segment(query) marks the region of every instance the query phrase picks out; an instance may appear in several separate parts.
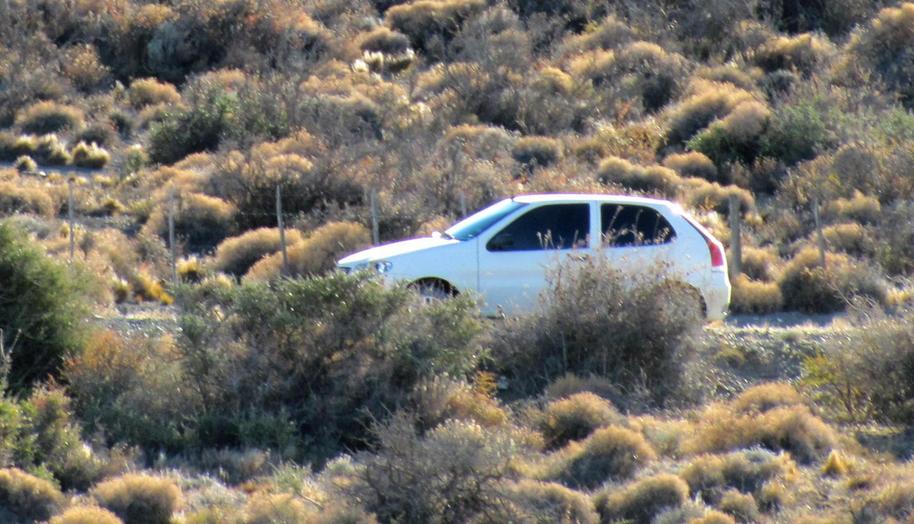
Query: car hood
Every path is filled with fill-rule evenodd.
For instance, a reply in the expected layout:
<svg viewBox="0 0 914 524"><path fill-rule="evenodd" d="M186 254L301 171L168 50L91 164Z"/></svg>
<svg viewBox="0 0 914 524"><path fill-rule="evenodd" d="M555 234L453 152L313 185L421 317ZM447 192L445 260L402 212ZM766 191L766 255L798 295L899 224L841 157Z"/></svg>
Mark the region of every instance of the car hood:
<svg viewBox="0 0 914 524"><path fill-rule="evenodd" d="M348 266L364 262L382 260L386 260L407 254L411 254L433 248L461 243L458 240L441 237L424 237L415 239L396 242L375 247L352 254L338 261L338 265L343 266Z"/></svg>

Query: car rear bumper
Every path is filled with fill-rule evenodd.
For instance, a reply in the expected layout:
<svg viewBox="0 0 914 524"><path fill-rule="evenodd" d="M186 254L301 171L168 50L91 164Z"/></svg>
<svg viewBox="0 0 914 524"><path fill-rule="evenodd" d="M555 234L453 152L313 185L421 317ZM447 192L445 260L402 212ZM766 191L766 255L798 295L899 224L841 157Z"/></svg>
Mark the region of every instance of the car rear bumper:
<svg viewBox="0 0 914 524"><path fill-rule="evenodd" d="M705 303L707 320L721 320L725 318L729 309L731 294L731 287L727 273L723 271L711 271L705 286L703 286L702 293Z"/></svg>

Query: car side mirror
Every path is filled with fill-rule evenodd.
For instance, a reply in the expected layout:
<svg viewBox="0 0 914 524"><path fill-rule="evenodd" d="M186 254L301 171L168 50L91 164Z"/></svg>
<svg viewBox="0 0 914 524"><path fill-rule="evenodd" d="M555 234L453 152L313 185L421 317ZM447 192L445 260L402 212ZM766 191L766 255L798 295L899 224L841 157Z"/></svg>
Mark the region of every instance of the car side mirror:
<svg viewBox="0 0 914 524"><path fill-rule="evenodd" d="M504 251L509 249L514 246L513 234L506 232L501 232L497 234L488 242L487 247L489 251Z"/></svg>

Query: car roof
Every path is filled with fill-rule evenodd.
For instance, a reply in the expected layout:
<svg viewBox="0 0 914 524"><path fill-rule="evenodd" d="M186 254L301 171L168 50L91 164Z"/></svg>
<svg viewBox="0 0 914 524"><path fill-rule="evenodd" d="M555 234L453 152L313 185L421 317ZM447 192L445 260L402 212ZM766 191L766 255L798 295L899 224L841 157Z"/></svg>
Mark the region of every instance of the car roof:
<svg viewBox="0 0 914 524"><path fill-rule="evenodd" d="M552 194L527 194L514 196L512 200L524 203L528 203L561 202L565 203L574 202L597 202L616 203L651 206L656 207L677 208L678 204L665 200L643 197L639 197L624 195L600 194L560 193Z"/></svg>

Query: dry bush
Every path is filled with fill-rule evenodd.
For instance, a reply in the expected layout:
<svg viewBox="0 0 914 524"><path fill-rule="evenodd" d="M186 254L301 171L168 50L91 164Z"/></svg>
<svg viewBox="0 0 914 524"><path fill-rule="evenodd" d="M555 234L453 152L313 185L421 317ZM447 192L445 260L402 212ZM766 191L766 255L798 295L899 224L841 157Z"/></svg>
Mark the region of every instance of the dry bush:
<svg viewBox="0 0 914 524"><path fill-rule="evenodd" d="M674 193L680 184L680 177L671 169L660 166L643 167L632 163L624 159L616 157L610 157L605 159L600 163L597 173L598 180L603 184L617 184L638 191L644 191L668 195Z"/></svg>
<svg viewBox="0 0 914 524"><path fill-rule="evenodd" d="M816 71L817 67L829 57L835 50L833 45L828 40L809 33L789 37L779 36L771 39L754 52L753 61L768 72L781 69L794 70L807 77Z"/></svg>
<svg viewBox="0 0 914 524"><path fill-rule="evenodd" d="M97 169L102 168L110 162L110 155L107 150L98 146L96 143L87 144L84 142L79 142L70 152L73 164L78 167Z"/></svg>
<svg viewBox="0 0 914 524"><path fill-rule="evenodd" d="M695 73L696 77L719 84L731 84L736 87L750 92L756 89L760 71L756 68L751 68L743 69L733 64L728 64L724 65L701 67Z"/></svg>
<svg viewBox="0 0 914 524"><path fill-rule="evenodd" d="M515 514L520 520L534 524L597 524L599 520L592 503L587 495L567 488L559 484L525 479L510 485L507 489L507 495L517 507Z"/></svg>
<svg viewBox="0 0 914 524"><path fill-rule="evenodd" d="M851 222L831 225L823 228L822 232L828 246L835 250L843 252L856 257L861 257L872 255L874 251L872 244L872 234L863 226L855 222Z"/></svg>
<svg viewBox="0 0 914 524"><path fill-rule="evenodd" d="M754 412L761 413L779 407L802 405L805 401L792 385L780 382L771 382L747 388L730 403L732 409L738 413L747 413Z"/></svg>
<svg viewBox="0 0 914 524"><path fill-rule="evenodd" d="M562 147L559 141L548 137L540 136L527 136L516 141L512 149L512 155L515 160L525 166L527 170L532 171L539 167L547 167L559 161L562 157Z"/></svg>
<svg viewBox="0 0 914 524"><path fill-rule="evenodd" d="M623 22L611 15L605 18L597 25L589 28L584 32L579 34L571 33L566 37L561 46L563 54L570 55L584 51L600 49L616 49L636 39L635 31Z"/></svg>
<svg viewBox="0 0 914 524"><path fill-rule="evenodd" d="M567 373L553 381L548 385L545 391L545 396L547 399L556 400L586 392L593 393L604 398L609 398L618 393L617 388L609 381L605 378L590 374L581 377L572 373Z"/></svg>
<svg viewBox="0 0 914 524"><path fill-rule="evenodd" d="M824 313L838 311L844 308L853 296L867 297L881 304L885 304L887 300L887 286L882 276L871 267L855 261L842 254L826 253L826 268L821 268L819 252L815 247L804 247L785 265L779 280L786 308L793 310Z"/></svg>
<svg viewBox="0 0 914 524"><path fill-rule="evenodd" d="M735 196L739 205L740 212L744 213L755 208L755 199L751 192L735 185L729 185L723 186L715 182L708 182L702 178L683 179L679 189L682 201L688 206L695 209L706 211L714 210L723 215L729 214L729 201L731 196Z"/></svg>
<svg viewBox="0 0 914 524"><path fill-rule="evenodd" d="M561 447L573 440L580 440L586 438L598 428L620 422L621 416L608 400L588 392L583 392L550 402L544 409L538 423L538 428L544 437L547 447L552 448Z"/></svg>
<svg viewBox="0 0 914 524"><path fill-rule="evenodd" d="M140 474L128 474L99 483L90 492L101 506L113 512L127 524L170 524L172 516L182 503L181 490L169 479Z"/></svg>
<svg viewBox="0 0 914 524"><path fill-rule="evenodd" d="M720 182L717 168L710 158L699 152L689 152L687 153L668 155L663 162L663 166L673 170L683 177L695 177L714 182L715 181Z"/></svg>
<svg viewBox="0 0 914 524"><path fill-rule="evenodd" d="M688 141L688 147L704 154L714 160L717 165L724 165L729 163L738 162L749 165L763 152L763 134L767 129L771 113L766 104L754 100L740 103L726 116L710 125L706 130L698 134Z"/></svg>
<svg viewBox="0 0 914 524"><path fill-rule="evenodd" d="M303 524L310 522L309 517L315 512L303 500L291 494L285 493L272 494L268 493L257 493L250 498L244 509L243 524L272 524L276 523Z"/></svg>
<svg viewBox="0 0 914 524"><path fill-rule="evenodd" d="M667 139L669 144L678 144L687 142L699 131L706 127L714 121L727 115L740 103L755 100L752 94L731 84L721 84L710 82L693 85L693 94L677 105L670 109L668 116L668 130Z"/></svg>
<svg viewBox="0 0 914 524"><path fill-rule="evenodd" d="M113 513L105 509L94 506L75 506L68 509L64 512L52 518L49 524L123 524L123 521Z"/></svg>
<svg viewBox="0 0 914 524"><path fill-rule="evenodd" d="M444 54L446 45L457 33L464 22L472 16L484 10L486 6L485 0L419 0L419 1L393 6L385 12L386 23L393 29L409 37L414 47L431 58L441 58Z"/></svg>
<svg viewBox="0 0 914 524"><path fill-rule="evenodd" d="M224 272L237 276L243 275L259 260L280 250L280 237L278 228L258 228L238 236L229 238L220 243L216 249L211 266L214 271ZM303 237L299 231L294 229L287 229L285 235L287 244L291 246L297 244L302 241Z"/></svg>
<svg viewBox="0 0 914 524"><path fill-rule="evenodd" d="M82 127L85 118L83 112L78 108L51 101L34 103L18 112L16 118L16 123L25 133L45 134L68 130L76 130Z"/></svg>
<svg viewBox="0 0 914 524"><path fill-rule="evenodd" d="M467 522L486 517L499 521L510 511L510 495L506 493L504 481L517 478L511 464L523 449L510 433L487 431L475 423L455 420L446 422L421 437L417 436L410 419L396 415L391 423L375 428L380 445L377 453L366 457L365 467L357 473L357 479L347 490L364 502L365 508L377 515L380 521L447 523Z"/></svg>
<svg viewBox="0 0 914 524"><path fill-rule="evenodd" d="M756 501L752 495L743 493L737 490L728 490L722 496L718 504L718 508L724 512L734 517L739 523L749 523L758 522L761 516Z"/></svg>
<svg viewBox="0 0 914 524"><path fill-rule="evenodd" d="M832 448L837 440L834 430L819 418L812 414L807 407L799 405L784 407L778 407L762 413L739 414L728 408L711 408L706 411L691 441L686 443L686 449L695 452L715 452L758 446L775 451L785 450L802 463L808 463L824 457Z"/></svg>
<svg viewBox="0 0 914 524"><path fill-rule="evenodd" d="M418 423L422 428L431 429L450 419L470 421L487 428L504 425L508 419L508 414L487 388L485 379L476 385L447 377L434 377L433 379L424 381L417 385L411 396L411 403Z"/></svg>
<svg viewBox="0 0 914 524"><path fill-rule="evenodd" d="M851 198L841 198L828 202L825 206L823 214L825 217L830 218L856 221L865 224L875 224L880 222L883 216L881 205L878 198L866 195L856 190Z"/></svg>
<svg viewBox="0 0 914 524"><path fill-rule="evenodd" d="M874 499L875 504L882 516L886 516L903 521L909 520L914 514L914 489L911 484L909 479L901 479L893 482L879 491Z"/></svg>
<svg viewBox="0 0 914 524"><path fill-rule="evenodd" d="M31 475L17 468L5 468L0 470L0 517L4 512L11 519L20 519L31 522L47 520L59 510L65 503L65 499L58 488L48 481Z"/></svg>
<svg viewBox="0 0 914 524"><path fill-rule="evenodd" d="M645 268L637 274L625 273L601 257L592 257L589 261L561 266L551 272L549 284L543 293L540 307L532 315L508 320L492 332L490 345L494 359L518 389L539 392L552 378L568 373L590 373L610 380L620 393L613 401L618 406L643 394L649 396L640 400L664 403L682 383L684 369L692 355L692 333L700 313L693 294L682 286L662 267Z"/></svg>
<svg viewBox="0 0 914 524"><path fill-rule="evenodd" d="M290 246L287 250L289 262L289 276L317 275L335 267L336 261L344 255L370 244L370 235L367 229L360 224L349 222L331 222L320 227L298 243ZM282 275L282 253L275 253L256 262L245 275L245 279L260 280L269 280Z"/></svg>
<svg viewBox="0 0 914 524"><path fill-rule="evenodd" d="M0 209L4 214L27 213L32 213L50 218L56 215L58 206L45 189L40 187L19 185L13 182L0 182Z"/></svg>
<svg viewBox="0 0 914 524"><path fill-rule="evenodd" d="M743 274L754 280L765 281L770 281L774 279L776 269L780 263L780 259L776 252L770 248L762 248L751 246L742 246L742 252L741 269Z"/></svg>
<svg viewBox="0 0 914 524"><path fill-rule="evenodd" d="M38 168L37 163L29 156L24 155L17 158L14 163L13 166L18 172L23 173L36 173Z"/></svg>
<svg viewBox="0 0 914 524"><path fill-rule="evenodd" d="M760 496L764 488L769 482L786 478L796 474L796 465L787 453L776 454L764 449L755 448L721 455L702 455L694 459L680 472L680 476L688 483L691 492L708 504L716 504L726 492L732 489Z"/></svg>
<svg viewBox="0 0 914 524"><path fill-rule="evenodd" d="M753 280L746 275L741 274L731 280L732 286L730 308L734 313L753 314L767 314L779 311L783 308L784 299L778 283Z"/></svg>
<svg viewBox="0 0 914 524"><path fill-rule="evenodd" d="M162 104L174 105L180 103L181 97L177 90L172 84L165 82L161 82L154 78L145 78L141 79L136 79L132 81L128 90L127 95L131 105L136 109L141 109L147 106Z"/></svg>
<svg viewBox="0 0 914 524"><path fill-rule="evenodd" d="M191 252L202 252L213 248L234 232L236 208L222 199L198 193L180 195L174 216L174 225L175 235L187 243L187 249ZM153 211L143 229L144 233L157 236L163 239L168 238L168 203L166 199Z"/></svg>
<svg viewBox="0 0 914 524"><path fill-rule="evenodd" d="M65 51L61 60L61 73L72 82L74 86L82 91L90 93L104 86L110 81L110 69L102 63L94 46L90 44L72 46Z"/></svg>
<svg viewBox="0 0 914 524"><path fill-rule="evenodd" d="M392 31L386 27L380 26L365 34L359 38L359 47L362 51L375 52L394 55L405 53L410 49L410 43L409 38L405 35L396 31Z"/></svg>
<svg viewBox="0 0 914 524"><path fill-rule="evenodd" d="M637 471L656 459L656 453L642 435L631 430L616 426L609 426L595 431L582 443L573 442L558 452L560 459L560 470L553 474L566 485L576 488L593 489L610 480L616 481L632 478Z"/></svg>
<svg viewBox="0 0 914 524"><path fill-rule="evenodd" d="M60 141L57 135L52 134L39 137L36 142L33 156L44 164L51 165L67 165L72 161L72 157L67 151L64 145Z"/></svg>
<svg viewBox="0 0 914 524"><path fill-rule="evenodd" d="M682 506L688 499L688 485L679 477L669 474L662 474L642 479L617 488L612 487L602 491L597 494L594 501L602 522L607 523L623 520L639 523L649 523L656 516L668 509Z"/></svg>
<svg viewBox="0 0 914 524"><path fill-rule="evenodd" d="M909 30L914 20L914 3L906 2L896 7L883 8L865 28L853 35L848 45L849 63L843 73L847 75L859 74L853 70L860 68L874 72L888 88L898 92L906 106L910 107L914 97L914 92L911 87L914 83L914 70L908 62L898 62L898 57L910 55L914 50L914 34Z"/></svg>

